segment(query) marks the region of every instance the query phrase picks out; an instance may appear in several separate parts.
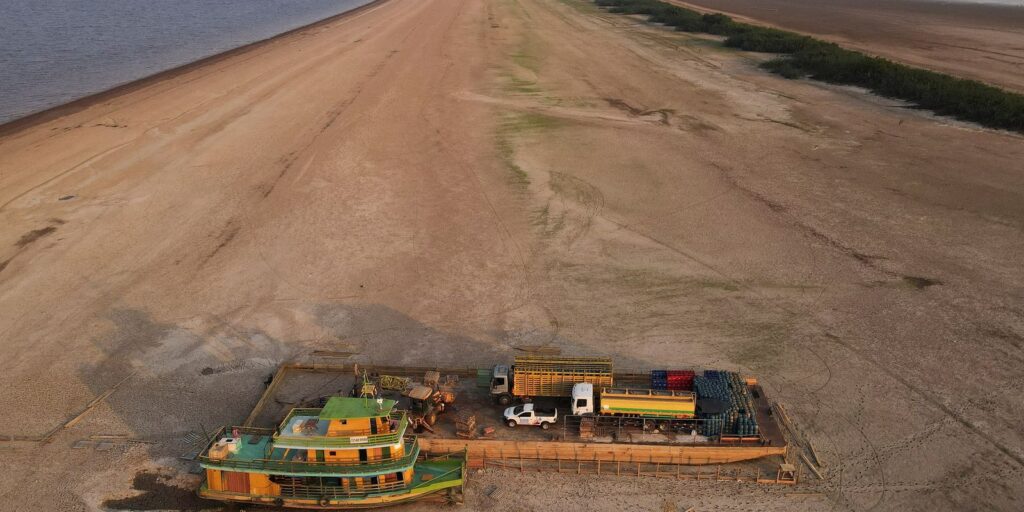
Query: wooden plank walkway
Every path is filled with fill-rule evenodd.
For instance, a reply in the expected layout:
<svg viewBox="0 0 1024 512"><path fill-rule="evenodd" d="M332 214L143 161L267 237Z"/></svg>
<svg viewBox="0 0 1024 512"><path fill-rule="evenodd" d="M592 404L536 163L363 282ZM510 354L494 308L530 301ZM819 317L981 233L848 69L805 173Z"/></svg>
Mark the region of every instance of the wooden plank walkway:
<svg viewBox="0 0 1024 512"><path fill-rule="evenodd" d="M536 441L477 439L471 440L420 436L419 443L422 451L429 454L455 453L465 450L470 460L501 460L505 459L579 461L610 463L638 463L688 465L711 465L738 462L773 456L785 456L786 446L738 445L645 445L621 443L588 443L565 441Z"/></svg>

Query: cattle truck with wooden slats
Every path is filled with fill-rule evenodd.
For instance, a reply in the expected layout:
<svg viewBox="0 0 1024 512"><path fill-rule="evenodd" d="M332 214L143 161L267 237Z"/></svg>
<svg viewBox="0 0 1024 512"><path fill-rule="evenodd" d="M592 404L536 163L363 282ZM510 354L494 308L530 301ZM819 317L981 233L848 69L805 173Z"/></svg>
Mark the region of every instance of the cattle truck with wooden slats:
<svg viewBox="0 0 1024 512"><path fill-rule="evenodd" d="M613 372L611 358L547 356L537 356L529 355L516 357L512 366L498 365L494 367L490 385L490 393L499 404L507 406L515 401L528 401L538 397L561 398L571 398L573 386L584 382L599 387L609 387L613 385Z"/></svg>

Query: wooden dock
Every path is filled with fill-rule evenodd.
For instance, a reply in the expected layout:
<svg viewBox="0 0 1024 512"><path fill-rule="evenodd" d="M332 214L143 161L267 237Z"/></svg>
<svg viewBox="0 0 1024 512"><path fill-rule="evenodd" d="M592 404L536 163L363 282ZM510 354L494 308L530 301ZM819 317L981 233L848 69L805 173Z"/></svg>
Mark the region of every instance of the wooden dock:
<svg viewBox="0 0 1024 512"><path fill-rule="evenodd" d="M735 445L709 444L705 445L661 445L622 443L588 443L568 441L535 441L480 439L469 440L454 438L420 437L420 450L430 454L442 454L466 451L472 467L474 463L482 465L482 461L516 461L520 460L573 462L580 461L613 465L620 464L716 465L745 461L772 456L785 456L787 446Z"/></svg>

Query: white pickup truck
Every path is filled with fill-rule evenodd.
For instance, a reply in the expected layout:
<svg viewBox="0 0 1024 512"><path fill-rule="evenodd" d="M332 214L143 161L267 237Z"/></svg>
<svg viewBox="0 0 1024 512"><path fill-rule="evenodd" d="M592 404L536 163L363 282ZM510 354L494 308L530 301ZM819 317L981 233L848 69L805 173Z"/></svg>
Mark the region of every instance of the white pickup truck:
<svg viewBox="0 0 1024 512"><path fill-rule="evenodd" d="M558 418L557 409L536 408L534 403L529 403L505 409L503 416L506 423L509 427L514 427L520 425L528 425L539 426L543 429L547 429L552 425L556 423Z"/></svg>

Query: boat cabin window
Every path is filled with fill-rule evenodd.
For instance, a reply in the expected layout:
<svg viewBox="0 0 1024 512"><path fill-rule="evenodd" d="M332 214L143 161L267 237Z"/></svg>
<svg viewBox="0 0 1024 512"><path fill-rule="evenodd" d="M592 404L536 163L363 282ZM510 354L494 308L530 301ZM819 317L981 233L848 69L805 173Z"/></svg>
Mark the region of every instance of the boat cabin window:
<svg viewBox="0 0 1024 512"><path fill-rule="evenodd" d="M587 399L583 398L580 398L576 400L576 406L577 408L581 408L586 407L587 403Z"/></svg>

